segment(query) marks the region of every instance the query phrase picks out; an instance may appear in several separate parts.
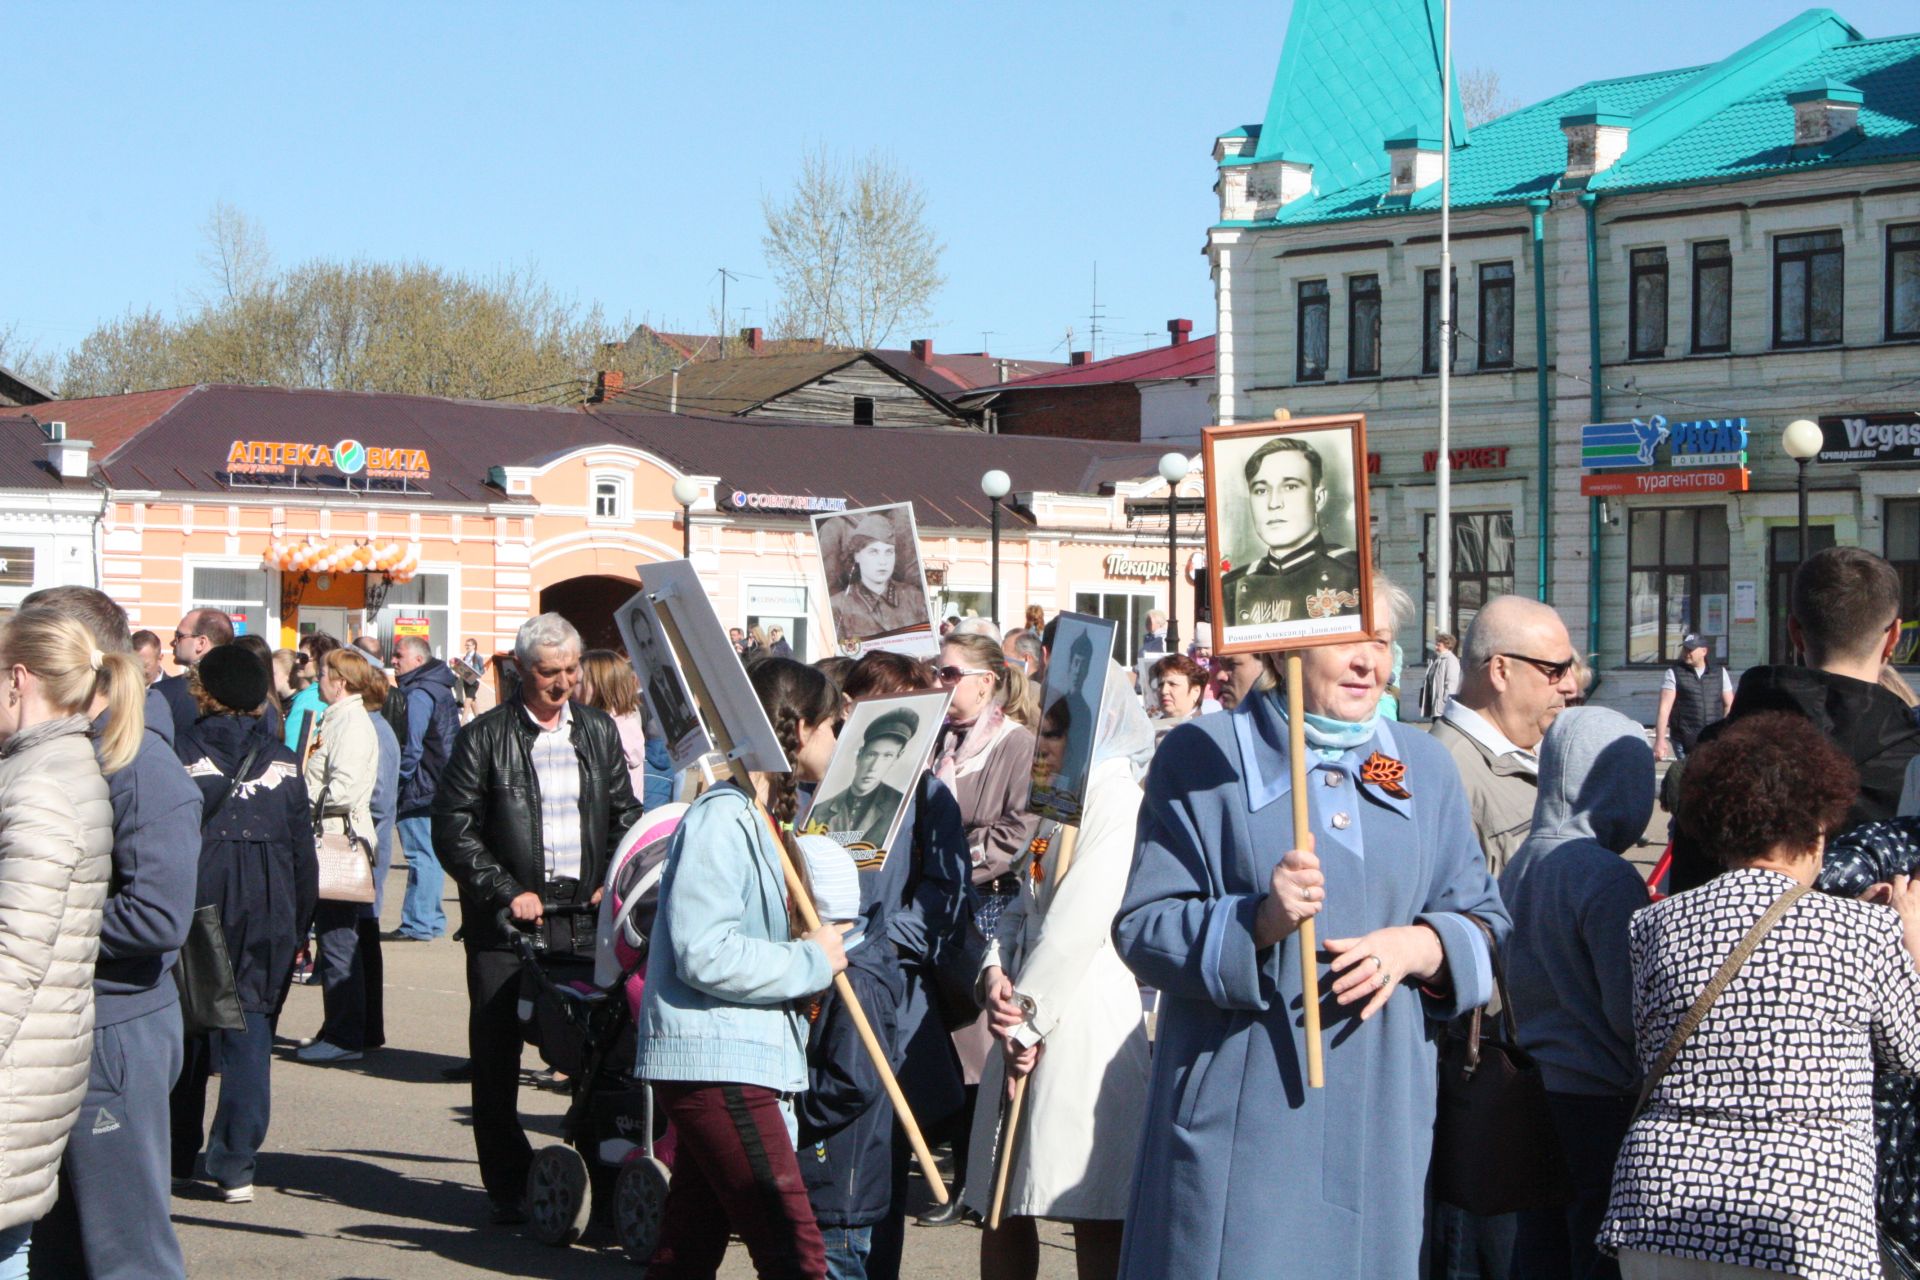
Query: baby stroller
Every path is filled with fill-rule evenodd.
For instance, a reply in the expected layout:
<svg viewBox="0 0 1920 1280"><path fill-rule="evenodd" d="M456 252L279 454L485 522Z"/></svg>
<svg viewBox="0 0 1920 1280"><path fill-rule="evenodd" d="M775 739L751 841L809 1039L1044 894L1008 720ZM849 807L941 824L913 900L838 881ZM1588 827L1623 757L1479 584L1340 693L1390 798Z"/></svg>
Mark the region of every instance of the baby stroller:
<svg viewBox="0 0 1920 1280"><path fill-rule="evenodd" d="M644 1264L653 1252L667 1195L672 1139L656 1121L651 1088L633 1078L636 1016L667 843L687 806L679 805L652 811L625 836L611 863L601 905L542 905L551 928L582 930L589 916L598 918L593 969L573 957L549 959L545 937L516 928L511 933L521 960L520 1018L524 1036L550 1068L567 1076L570 1104L561 1124L563 1144L536 1150L529 1171L526 1198L530 1234L544 1243L562 1247L579 1240L593 1214L610 1219L619 1243L633 1261Z"/></svg>

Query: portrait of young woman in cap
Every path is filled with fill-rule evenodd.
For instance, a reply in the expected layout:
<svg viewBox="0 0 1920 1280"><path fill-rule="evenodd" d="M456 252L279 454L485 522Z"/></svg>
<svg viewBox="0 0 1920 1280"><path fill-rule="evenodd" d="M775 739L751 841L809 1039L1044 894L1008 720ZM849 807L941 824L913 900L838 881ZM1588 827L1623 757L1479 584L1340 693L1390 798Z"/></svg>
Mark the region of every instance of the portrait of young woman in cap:
<svg viewBox="0 0 1920 1280"><path fill-rule="evenodd" d="M831 591L830 606L836 636L843 647L851 648L866 640L930 627L930 616L909 509L903 505L850 512L820 520L816 524Z"/></svg>

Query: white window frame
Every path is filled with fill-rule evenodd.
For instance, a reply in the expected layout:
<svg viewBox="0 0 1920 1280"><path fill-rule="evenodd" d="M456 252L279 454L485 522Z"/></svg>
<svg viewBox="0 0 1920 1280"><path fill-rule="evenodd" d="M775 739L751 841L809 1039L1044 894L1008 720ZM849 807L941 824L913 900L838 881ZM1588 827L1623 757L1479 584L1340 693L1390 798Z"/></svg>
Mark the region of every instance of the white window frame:
<svg viewBox="0 0 1920 1280"><path fill-rule="evenodd" d="M263 634L273 648L280 648L282 620L280 572L264 567L258 557L193 557L185 560L181 615L196 608L219 608L231 615L233 605L244 605L250 609L257 604L262 611L262 617L270 622L270 631L249 630L251 634ZM267 598L260 601L200 597L196 592L196 572L202 569L225 570L264 574L267 585Z"/></svg>
<svg viewBox="0 0 1920 1280"><path fill-rule="evenodd" d="M587 500L587 518L591 525L623 525L631 521L631 477L614 471L597 470L590 473ZM599 512L600 490L603 484L611 486L613 491L613 513L605 516Z"/></svg>

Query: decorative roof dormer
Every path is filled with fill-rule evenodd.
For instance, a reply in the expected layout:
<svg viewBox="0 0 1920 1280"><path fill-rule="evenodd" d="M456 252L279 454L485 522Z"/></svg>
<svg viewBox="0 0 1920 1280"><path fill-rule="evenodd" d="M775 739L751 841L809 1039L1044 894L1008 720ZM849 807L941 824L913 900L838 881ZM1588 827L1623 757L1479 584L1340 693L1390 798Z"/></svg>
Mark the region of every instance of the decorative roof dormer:
<svg viewBox="0 0 1920 1280"><path fill-rule="evenodd" d="M1827 147L1857 132L1859 111L1863 102L1863 93L1853 86L1831 79L1823 79L1786 95L1794 110L1795 123L1793 144L1796 149Z"/></svg>
<svg viewBox="0 0 1920 1280"><path fill-rule="evenodd" d="M1438 137L1417 127L1410 127L1385 140L1384 146L1389 162L1389 197L1407 197L1439 180L1441 176L1441 143Z"/></svg>
<svg viewBox="0 0 1920 1280"><path fill-rule="evenodd" d="M1579 185L1611 167L1627 150L1631 119L1623 114L1609 111L1594 101L1561 118L1560 126L1567 140L1568 154L1565 178L1570 184Z"/></svg>
<svg viewBox="0 0 1920 1280"><path fill-rule="evenodd" d="M1260 126L1245 126L1217 139L1213 155L1221 172L1216 187L1220 200L1220 218L1222 222L1271 220L1284 204L1312 192L1312 164L1275 157L1255 159L1261 135Z"/></svg>

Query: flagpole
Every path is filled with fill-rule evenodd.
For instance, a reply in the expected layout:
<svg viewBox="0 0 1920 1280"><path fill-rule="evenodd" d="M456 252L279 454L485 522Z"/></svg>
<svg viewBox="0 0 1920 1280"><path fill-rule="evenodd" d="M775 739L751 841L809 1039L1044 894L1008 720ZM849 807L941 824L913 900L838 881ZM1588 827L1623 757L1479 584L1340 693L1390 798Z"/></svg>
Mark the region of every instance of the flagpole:
<svg viewBox="0 0 1920 1280"><path fill-rule="evenodd" d="M1436 461L1436 531L1437 553L1435 577L1436 631L1451 631L1452 568L1450 470L1450 375L1454 349L1454 292L1450 240L1451 108L1452 69L1451 64L1451 22L1452 0L1443 0L1442 33L1441 171L1440 278L1437 303L1440 335L1439 386L1439 446Z"/></svg>

